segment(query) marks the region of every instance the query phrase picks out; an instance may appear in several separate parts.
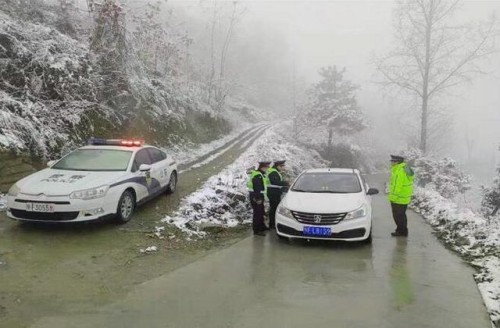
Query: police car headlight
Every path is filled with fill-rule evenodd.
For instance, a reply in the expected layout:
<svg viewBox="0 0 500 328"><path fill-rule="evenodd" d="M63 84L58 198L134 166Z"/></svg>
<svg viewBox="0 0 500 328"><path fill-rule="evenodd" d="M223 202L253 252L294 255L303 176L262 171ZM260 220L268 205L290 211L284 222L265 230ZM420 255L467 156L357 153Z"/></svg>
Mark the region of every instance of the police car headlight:
<svg viewBox="0 0 500 328"><path fill-rule="evenodd" d="M284 206L282 205L281 205L277 208L277 212L281 215L285 216L285 217L293 219L294 218L292 212Z"/></svg>
<svg viewBox="0 0 500 328"><path fill-rule="evenodd" d="M20 190L19 186L17 184L13 184L15 185L12 185L10 189L8 191L8 195L11 196L15 197L19 194Z"/></svg>
<svg viewBox="0 0 500 328"><path fill-rule="evenodd" d="M93 199L100 198L105 196L110 186L106 185L95 188L72 192L70 195L71 200L72 199L79 199L88 200Z"/></svg>
<svg viewBox="0 0 500 328"><path fill-rule="evenodd" d="M354 211L350 212L346 215L345 220L349 220L361 218L366 216L367 214L367 210L366 205L363 205L362 207Z"/></svg>

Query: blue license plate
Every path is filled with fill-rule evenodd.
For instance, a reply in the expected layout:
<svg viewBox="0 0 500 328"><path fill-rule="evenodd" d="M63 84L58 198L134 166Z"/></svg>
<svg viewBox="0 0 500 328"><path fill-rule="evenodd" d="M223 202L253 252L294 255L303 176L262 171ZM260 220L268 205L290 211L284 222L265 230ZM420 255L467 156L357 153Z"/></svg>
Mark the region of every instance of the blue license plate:
<svg viewBox="0 0 500 328"><path fill-rule="evenodd" d="M331 234L331 228L327 227L318 227L310 226L306 226L304 227L303 228L303 233L304 235L315 236L330 236Z"/></svg>

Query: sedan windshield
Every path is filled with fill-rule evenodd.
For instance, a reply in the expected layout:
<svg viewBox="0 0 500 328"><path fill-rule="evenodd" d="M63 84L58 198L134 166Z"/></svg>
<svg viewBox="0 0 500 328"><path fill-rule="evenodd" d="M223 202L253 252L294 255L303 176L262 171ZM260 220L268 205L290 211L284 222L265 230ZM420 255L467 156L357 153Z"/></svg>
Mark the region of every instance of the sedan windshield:
<svg viewBox="0 0 500 328"><path fill-rule="evenodd" d="M78 149L68 155L52 166L53 169L83 171L124 171L127 169L132 153L131 151L127 151L106 149Z"/></svg>
<svg viewBox="0 0 500 328"><path fill-rule="evenodd" d="M306 173L300 176L293 186L292 191L300 192L319 193L358 193L362 191L359 180L356 174L352 173L320 172L322 173Z"/></svg>

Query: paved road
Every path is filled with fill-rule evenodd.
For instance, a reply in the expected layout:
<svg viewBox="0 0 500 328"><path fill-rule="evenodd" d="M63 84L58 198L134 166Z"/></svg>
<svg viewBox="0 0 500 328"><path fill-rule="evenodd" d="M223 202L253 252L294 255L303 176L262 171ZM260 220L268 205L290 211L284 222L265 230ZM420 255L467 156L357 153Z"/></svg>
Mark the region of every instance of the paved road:
<svg viewBox="0 0 500 328"><path fill-rule="evenodd" d="M143 284L121 301L101 309L68 317L50 317L39 321L34 327L198 327L211 328L234 327L362 327L399 328L403 327L470 328L491 327L483 304L472 277L472 271L453 254L442 247L421 218L414 214L410 215L410 238L396 239L388 236L393 227L384 195L374 196L374 238L372 246L307 242L280 243L273 235L247 238L231 247L209 256L166 275Z"/></svg>
<svg viewBox="0 0 500 328"><path fill-rule="evenodd" d="M147 236L158 224L160 219L175 212L184 197L199 189L206 180L234 162L246 150L245 146L254 142L269 125L262 126L244 131L236 138L192 163L195 167L185 173L181 173L178 188L175 194L159 197L139 208L131 221L125 225L118 225L110 221L56 225L24 225L7 218L5 212L0 212L0 327L24 327L42 317L59 314L67 314L80 311L114 301L131 290L133 286L170 271L192 261L193 257L199 258L195 251L179 252L165 247L176 242L154 240ZM158 256L141 256L138 249L157 244L160 249Z"/></svg>

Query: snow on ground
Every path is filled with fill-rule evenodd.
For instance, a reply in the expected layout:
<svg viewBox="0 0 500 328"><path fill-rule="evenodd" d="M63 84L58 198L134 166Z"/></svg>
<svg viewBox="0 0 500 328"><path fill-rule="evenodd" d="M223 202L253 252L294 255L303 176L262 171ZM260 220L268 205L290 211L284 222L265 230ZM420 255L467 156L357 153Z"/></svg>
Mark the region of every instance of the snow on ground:
<svg viewBox="0 0 500 328"><path fill-rule="evenodd" d="M207 234L202 230L207 227L219 226L224 227L231 227L251 222L251 211L247 196L246 184L247 180L247 171L259 161L265 159L270 160L287 159L287 178L291 180L303 170L308 168L326 166L324 162L315 151L301 148L289 142L286 125L280 125L269 129L234 162L218 174L210 178L201 188L184 199L178 211L172 216L164 218L161 222L175 226L189 235L202 236Z"/></svg>
<svg viewBox="0 0 500 328"><path fill-rule="evenodd" d="M500 328L500 223L497 218L487 219L469 209L461 207L454 202L443 197L435 191L427 189L417 188L412 203L412 208L423 216L434 228L441 239L452 249L462 255L464 259L479 271L474 276L486 305L492 321L496 326Z"/></svg>
<svg viewBox="0 0 500 328"><path fill-rule="evenodd" d="M201 157L230 142L235 139L244 131L250 127L250 125L241 125L236 128L229 134L220 139L217 139L211 142L197 145L194 144L188 145L182 148L175 148L163 149L168 152L173 152L175 158L179 164L186 164L192 162Z"/></svg>

